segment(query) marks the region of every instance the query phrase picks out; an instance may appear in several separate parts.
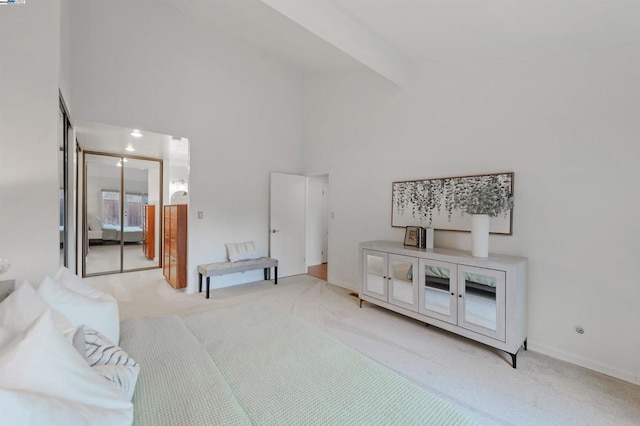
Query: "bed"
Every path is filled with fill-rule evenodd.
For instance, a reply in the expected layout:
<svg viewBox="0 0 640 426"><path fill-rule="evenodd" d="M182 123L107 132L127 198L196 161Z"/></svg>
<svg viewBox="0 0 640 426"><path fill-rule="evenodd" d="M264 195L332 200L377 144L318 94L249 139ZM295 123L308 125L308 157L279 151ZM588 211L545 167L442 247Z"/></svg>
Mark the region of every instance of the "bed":
<svg viewBox="0 0 640 426"><path fill-rule="evenodd" d="M88 224L88 237L90 245L97 244L119 242L122 236L125 243L142 243L143 228L139 227L128 226L121 229L120 225L103 224L100 218L94 215L89 215L87 220Z"/></svg>
<svg viewBox="0 0 640 426"><path fill-rule="evenodd" d="M122 321L120 345L142 366L134 395L134 425L267 424L404 424L464 425L472 423L467 417L439 398L357 352L286 313L272 309L249 307L233 307L213 310L193 315L135 319Z"/></svg>
<svg viewBox="0 0 640 426"><path fill-rule="evenodd" d="M120 241L122 236L125 243L136 243L142 241L142 231L143 231L141 227L125 227L121 229L120 225L103 225L102 230L102 234L101 239L104 241Z"/></svg>
<svg viewBox="0 0 640 426"><path fill-rule="evenodd" d="M67 424L182 426L214 424L235 425L275 424L370 425L382 424L423 425L469 425L475 423L459 410L428 391L287 313L268 306L236 306L214 309L191 315L130 319L119 323L115 298L88 285L64 267L53 278L45 278L37 292L25 281L0 307L0 325L10 331L11 324L22 321L17 339L0 340L5 363L3 372L16 372L10 355L20 349L20 367L32 373L17 372L10 377L0 374L0 407L7 424L45 424L57 419ZM56 325L48 304L62 315L83 314L72 322L85 324L81 349L77 349L75 335L73 346ZM135 377L120 373L100 379L106 365L136 367ZM95 340L98 332L86 327L94 327L107 336L116 333L116 345L103 336L103 344ZM34 307L35 322L14 313L28 310L27 306ZM66 386L51 386L51 367ZM61 294L42 299L55 288ZM130 389L132 393L120 394L123 388Z"/></svg>

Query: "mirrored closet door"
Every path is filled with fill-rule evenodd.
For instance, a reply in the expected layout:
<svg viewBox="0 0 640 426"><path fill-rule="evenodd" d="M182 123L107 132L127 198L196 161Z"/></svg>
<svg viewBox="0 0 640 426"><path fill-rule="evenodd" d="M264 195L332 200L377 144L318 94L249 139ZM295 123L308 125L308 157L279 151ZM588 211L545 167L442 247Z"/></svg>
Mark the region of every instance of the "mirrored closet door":
<svg viewBox="0 0 640 426"><path fill-rule="evenodd" d="M84 195L85 231L85 247L83 267L84 276L98 275L156 268L161 266L159 237L161 218L162 192L162 160L93 152L84 152L85 175Z"/></svg>

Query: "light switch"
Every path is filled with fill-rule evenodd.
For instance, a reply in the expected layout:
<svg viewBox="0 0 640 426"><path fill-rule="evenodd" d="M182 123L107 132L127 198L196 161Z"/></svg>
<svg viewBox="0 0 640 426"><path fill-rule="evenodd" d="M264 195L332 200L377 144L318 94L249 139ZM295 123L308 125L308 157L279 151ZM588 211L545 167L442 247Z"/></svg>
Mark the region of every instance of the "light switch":
<svg viewBox="0 0 640 426"><path fill-rule="evenodd" d="M204 214L203 211L198 211L197 214L197 218L199 219L203 219Z"/></svg>
<svg viewBox="0 0 640 426"><path fill-rule="evenodd" d="M331 214L331 219L335 219L335 212L332 211Z"/></svg>

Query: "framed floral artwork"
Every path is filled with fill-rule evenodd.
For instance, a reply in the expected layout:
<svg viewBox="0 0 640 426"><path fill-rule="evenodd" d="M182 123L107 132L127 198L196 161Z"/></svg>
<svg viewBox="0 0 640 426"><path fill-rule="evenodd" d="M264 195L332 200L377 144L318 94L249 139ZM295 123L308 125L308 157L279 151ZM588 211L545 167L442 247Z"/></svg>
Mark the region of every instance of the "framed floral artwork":
<svg viewBox="0 0 640 426"><path fill-rule="evenodd" d="M491 174L392 182L392 208L391 223L392 227L403 227L414 226L431 227L437 230L464 231L471 231L471 217L455 208L455 199L472 191L477 187L489 185L509 196L513 196L514 172L504 172ZM490 233L512 235L513 211L509 210L503 214L490 218Z"/></svg>

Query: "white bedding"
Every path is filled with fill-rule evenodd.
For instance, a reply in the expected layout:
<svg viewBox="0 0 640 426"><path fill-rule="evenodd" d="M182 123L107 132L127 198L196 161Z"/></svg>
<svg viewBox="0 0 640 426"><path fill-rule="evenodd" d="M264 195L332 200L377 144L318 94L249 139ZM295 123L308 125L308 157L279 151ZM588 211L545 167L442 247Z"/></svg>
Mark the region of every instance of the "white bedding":
<svg viewBox="0 0 640 426"><path fill-rule="evenodd" d="M314 424L339 425L443 425L460 425L473 424L467 417L433 394L416 386L397 374L287 314L264 307L257 309L251 306L218 309L186 317L141 318L122 322L122 347L140 363L141 369L134 396L134 426L229 424L299 425Z"/></svg>
<svg viewBox="0 0 640 426"><path fill-rule="evenodd" d="M104 225L102 232L102 241L120 241L121 234L121 230L119 225ZM142 241L142 228L138 227L124 227L124 242L138 242Z"/></svg>
<svg viewBox="0 0 640 426"><path fill-rule="evenodd" d="M102 234L103 234L102 230L96 230L98 231L93 230L89 230L88 232L88 236L89 240L98 240L102 239Z"/></svg>

